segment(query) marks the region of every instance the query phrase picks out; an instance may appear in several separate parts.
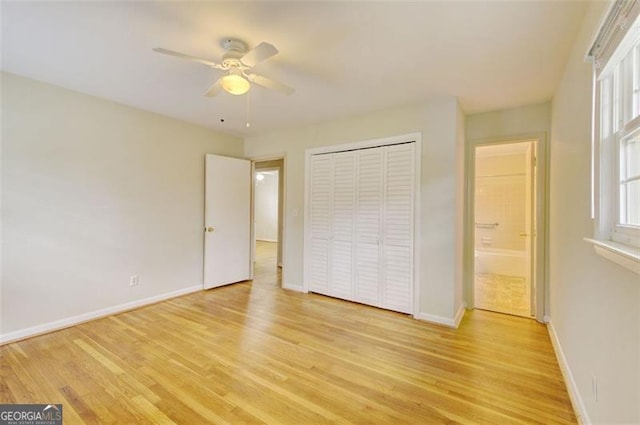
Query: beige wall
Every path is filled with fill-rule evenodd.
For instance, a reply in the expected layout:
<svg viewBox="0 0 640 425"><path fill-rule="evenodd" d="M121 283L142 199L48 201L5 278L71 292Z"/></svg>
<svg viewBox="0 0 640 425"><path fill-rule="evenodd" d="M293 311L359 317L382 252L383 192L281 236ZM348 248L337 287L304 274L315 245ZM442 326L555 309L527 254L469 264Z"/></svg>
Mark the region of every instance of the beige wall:
<svg viewBox="0 0 640 425"><path fill-rule="evenodd" d="M241 157L244 141L197 126L13 75L2 73L2 242L3 248L1 330L3 334L202 284L204 160L206 152ZM139 286L130 287L130 275L139 275Z"/></svg>
<svg viewBox="0 0 640 425"><path fill-rule="evenodd" d="M484 139L489 139L510 137L522 135L529 135L535 133L544 133L548 135L551 127L551 107L550 103L542 103L540 104L531 105L502 110L468 115L466 118L466 138L470 141L478 141Z"/></svg>
<svg viewBox="0 0 640 425"><path fill-rule="evenodd" d="M348 118L251 137L245 139L245 154L249 157L277 156L282 153L286 153L286 191L284 272L283 283L285 287L301 289L303 280L304 165L306 149L317 147L375 139L416 132L422 132L421 206L422 210L420 244L421 253L420 312L437 318L453 319L458 307L462 305L462 279L457 262L461 253L461 236L462 175L455 172L462 167L463 142L460 110L456 98L445 98L422 105L376 112Z"/></svg>
<svg viewBox="0 0 640 425"><path fill-rule="evenodd" d="M582 239L593 235L593 222L590 217L591 94L592 82L592 66L584 61L584 56L608 3L591 3L553 103L552 109L550 203L550 262L551 320L578 391L579 398L584 404L589 420L597 424L640 424L640 276L595 254L592 246ZM598 400L592 393L592 376L598 379Z"/></svg>

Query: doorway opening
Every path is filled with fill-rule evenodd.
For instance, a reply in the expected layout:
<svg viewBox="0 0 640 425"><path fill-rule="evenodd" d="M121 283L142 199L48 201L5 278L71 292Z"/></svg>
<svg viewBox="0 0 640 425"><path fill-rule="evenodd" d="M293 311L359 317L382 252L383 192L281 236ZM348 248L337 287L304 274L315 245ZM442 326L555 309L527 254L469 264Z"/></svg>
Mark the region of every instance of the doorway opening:
<svg viewBox="0 0 640 425"><path fill-rule="evenodd" d="M538 299L536 287L537 207L537 177L536 172L537 140L474 145L473 208L473 299L475 308L531 318L536 316Z"/></svg>
<svg viewBox="0 0 640 425"><path fill-rule="evenodd" d="M254 161L253 184L253 224L254 278L265 278L259 281L271 281L279 285L282 266L282 254L284 198L283 193L284 187L284 160L280 158L269 160ZM268 279L272 275L274 279Z"/></svg>

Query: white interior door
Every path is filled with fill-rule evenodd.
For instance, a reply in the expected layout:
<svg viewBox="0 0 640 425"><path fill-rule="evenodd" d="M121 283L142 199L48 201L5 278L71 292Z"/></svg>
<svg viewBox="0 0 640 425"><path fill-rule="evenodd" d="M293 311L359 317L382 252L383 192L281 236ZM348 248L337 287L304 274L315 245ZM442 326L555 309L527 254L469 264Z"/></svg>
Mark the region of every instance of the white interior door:
<svg viewBox="0 0 640 425"><path fill-rule="evenodd" d="M205 201L204 276L204 288L208 289L232 283L250 279L251 275L251 225L250 221L251 203L250 189L251 185L251 162L247 160L214 155L206 155Z"/></svg>
<svg viewBox="0 0 640 425"><path fill-rule="evenodd" d="M536 286L537 282L535 273L536 269L535 264L536 264L535 251L537 233L535 221L536 201L536 161L535 142L529 142L527 148L525 159L525 188L526 192L525 199L525 231L526 237L525 252L527 263L526 290L530 300L530 315L536 317L537 290Z"/></svg>

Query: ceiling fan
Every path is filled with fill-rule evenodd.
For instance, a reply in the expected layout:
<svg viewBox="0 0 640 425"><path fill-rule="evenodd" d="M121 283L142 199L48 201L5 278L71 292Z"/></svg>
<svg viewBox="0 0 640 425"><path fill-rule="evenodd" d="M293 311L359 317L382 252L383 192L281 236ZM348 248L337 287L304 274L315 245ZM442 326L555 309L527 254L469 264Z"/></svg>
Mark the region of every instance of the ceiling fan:
<svg viewBox="0 0 640 425"><path fill-rule="evenodd" d="M153 51L197 62L213 68L222 70L226 73L219 79L206 91L205 96L210 97L216 96L223 90L231 94L238 95L244 94L251 88L251 82L286 95L291 95L295 90L286 85L263 76L249 72L255 65L277 54L278 50L271 44L263 42L248 52L246 43L236 39L225 39L221 44L227 52L223 55L221 64L205 59L162 48L154 48Z"/></svg>

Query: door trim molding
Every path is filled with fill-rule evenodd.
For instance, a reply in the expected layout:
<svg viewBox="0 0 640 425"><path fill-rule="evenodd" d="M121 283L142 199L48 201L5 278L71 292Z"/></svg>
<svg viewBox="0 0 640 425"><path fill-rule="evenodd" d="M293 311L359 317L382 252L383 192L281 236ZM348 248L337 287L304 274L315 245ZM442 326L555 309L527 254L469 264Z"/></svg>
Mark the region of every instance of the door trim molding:
<svg viewBox="0 0 640 425"><path fill-rule="evenodd" d="M413 276L412 313L414 317L420 313L420 251L421 229L420 223L421 201L421 184L422 132L415 132L390 137L366 140L341 144L330 145L307 149L305 151L304 207L303 256L303 273L302 292L306 293L310 292L309 271L310 231L310 169L311 159L313 155L333 153L351 150L355 150L393 145L402 143L415 142L414 222L413 261Z"/></svg>
<svg viewBox="0 0 640 425"><path fill-rule="evenodd" d="M466 140L465 194L464 219L464 271L463 278L465 295L464 299L470 309L474 309L474 292L475 256L474 235L475 155L475 147L532 141L537 142L537 158L536 183L537 187L535 216L537 228L537 236L534 248L537 260L535 265L536 287L536 304L535 319L540 322L544 322L546 311L548 292L548 230L548 204L549 194L548 163L549 165L547 134L543 132L534 132L500 137Z"/></svg>

